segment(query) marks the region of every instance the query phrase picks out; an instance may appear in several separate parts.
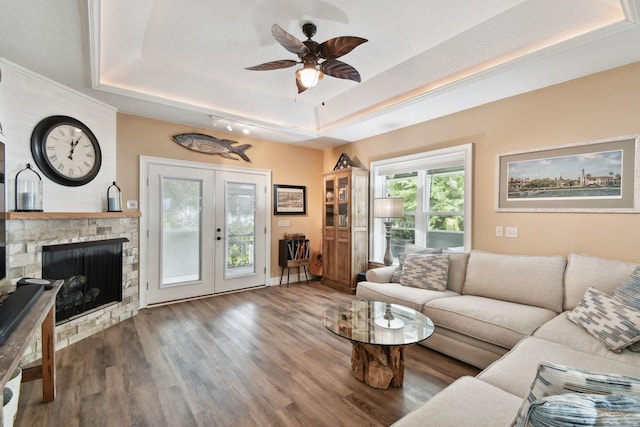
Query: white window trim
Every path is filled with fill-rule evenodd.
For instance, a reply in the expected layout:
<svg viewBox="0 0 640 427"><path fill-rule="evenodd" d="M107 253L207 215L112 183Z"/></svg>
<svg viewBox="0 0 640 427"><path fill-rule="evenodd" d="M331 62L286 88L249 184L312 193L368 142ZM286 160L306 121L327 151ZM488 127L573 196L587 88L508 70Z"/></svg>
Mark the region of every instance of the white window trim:
<svg viewBox="0 0 640 427"><path fill-rule="evenodd" d="M380 171L387 171L391 168L400 170L421 168L423 164L432 167L441 167L447 164L448 160L462 155L464 156L465 182L464 188L465 200L464 208L465 228L463 239L465 251L470 251L472 246L472 217L473 195L472 191L473 185L473 143L461 145L404 156L375 161L370 163L370 228L369 253L373 256L375 247L385 248L384 230L381 219L373 218L373 199L387 196L383 192L384 182L386 174ZM418 190L423 194L423 190L420 183ZM372 262L381 262L381 260L373 259Z"/></svg>

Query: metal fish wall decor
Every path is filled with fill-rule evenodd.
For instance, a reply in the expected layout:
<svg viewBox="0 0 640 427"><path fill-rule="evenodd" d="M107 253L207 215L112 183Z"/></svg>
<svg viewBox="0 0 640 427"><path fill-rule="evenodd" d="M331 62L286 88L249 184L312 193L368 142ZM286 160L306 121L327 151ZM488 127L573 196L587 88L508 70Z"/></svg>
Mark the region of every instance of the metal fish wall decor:
<svg viewBox="0 0 640 427"><path fill-rule="evenodd" d="M225 139L222 140L215 137L204 134L196 133L185 133L176 135L172 137L173 141L178 144L193 151L209 154L216 154L229 159L238 160L238 156L247 162L252 162L244 152L253 146L251 144L247 144L235 146L238 142Z"/></svg>

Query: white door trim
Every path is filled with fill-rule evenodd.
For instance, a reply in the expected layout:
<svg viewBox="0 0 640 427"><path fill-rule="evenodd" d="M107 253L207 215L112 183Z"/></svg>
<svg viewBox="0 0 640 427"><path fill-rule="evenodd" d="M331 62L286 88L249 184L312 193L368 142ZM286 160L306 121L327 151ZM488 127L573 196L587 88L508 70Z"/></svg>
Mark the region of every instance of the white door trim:
<svg viewBox="0 0 640 427"><path fill-rule="evenodd" d="M149 169L149 164L155 164L206 169L217 171L222 171L257 174L264 177L266 186L266 200L264 214L267 219L265 223L267 248L265 255L267 286L271 275L271 252L269 244L271 240L271 202L272 198L271 171L267 170L229 166L200 162L187 161L149 156L140 156L139 163L139 208L141 215L140 219L139 252L139 286L140 308L147 308L146 296L149 255L148 242L149 218L150 214L149 207L149 193L148 189Z"/></svg>

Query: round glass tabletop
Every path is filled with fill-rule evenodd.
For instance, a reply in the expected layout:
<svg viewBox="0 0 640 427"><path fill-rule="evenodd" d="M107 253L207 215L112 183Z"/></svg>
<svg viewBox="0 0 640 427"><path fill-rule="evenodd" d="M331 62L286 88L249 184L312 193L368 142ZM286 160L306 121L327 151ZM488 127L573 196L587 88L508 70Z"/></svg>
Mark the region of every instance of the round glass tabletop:
<svg viewBox="0 0 640 427"><path fill-rule="evenodd" d="M426 316L411 308L400 305L376 301L354 301L350 303L330 307L322 314L322 322L327 329L339 336L356 342L379 345L405 345L417 343L431 336L434 330L434 323Z"/></svg>

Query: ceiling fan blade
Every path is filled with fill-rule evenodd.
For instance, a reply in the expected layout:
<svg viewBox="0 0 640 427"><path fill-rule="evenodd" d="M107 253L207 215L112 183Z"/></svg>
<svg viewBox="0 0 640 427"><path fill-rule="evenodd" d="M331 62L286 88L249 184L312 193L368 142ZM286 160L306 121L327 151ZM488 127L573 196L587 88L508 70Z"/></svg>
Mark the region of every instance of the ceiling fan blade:
<svg viewBox="0 0 640 427"><path fill-rule="evenodd" d="M338 58L352 51L356 47L368 41L369 40L359 37L345 36L343 37L339 37L333 38L322 43L318 47L318 51L322 58Z"/></svg>
<svg viewBox="0 0 640 427"><path fill-rule="evenodd" d="M273 61L265 63L250 67L244 68L247 70L265 71L279 69L286 68L294 66L300 62L292 60L276 60L278 61Z"/></svg>
<svg viewBox="0 0 640 427"><path fill-rule="evenodd" d="M298 94L299 94L305 91L307 88L303 85L302 84L299 78L296 75L296 83L298 90Z"/></svg>
<svg viewBox="0 0 640 427"><path fill-rule="evenodd" d="M279 44L280 44L287 50L292 53L299 55L303 55L309 53L309 49L299 40L295 37L284 30L278 25L274 24L271 30L273 36Z"/></svg>
<svg viewBox="0 0 640 427"><path fill-rule="evenodd" d="M356 69L349 65L341 61L334 59L329 59L320 64L320 68L323 73L330 76L343 79L347 79L352 80L357 82L361 82L361 78L359 73Z"/></svg>

